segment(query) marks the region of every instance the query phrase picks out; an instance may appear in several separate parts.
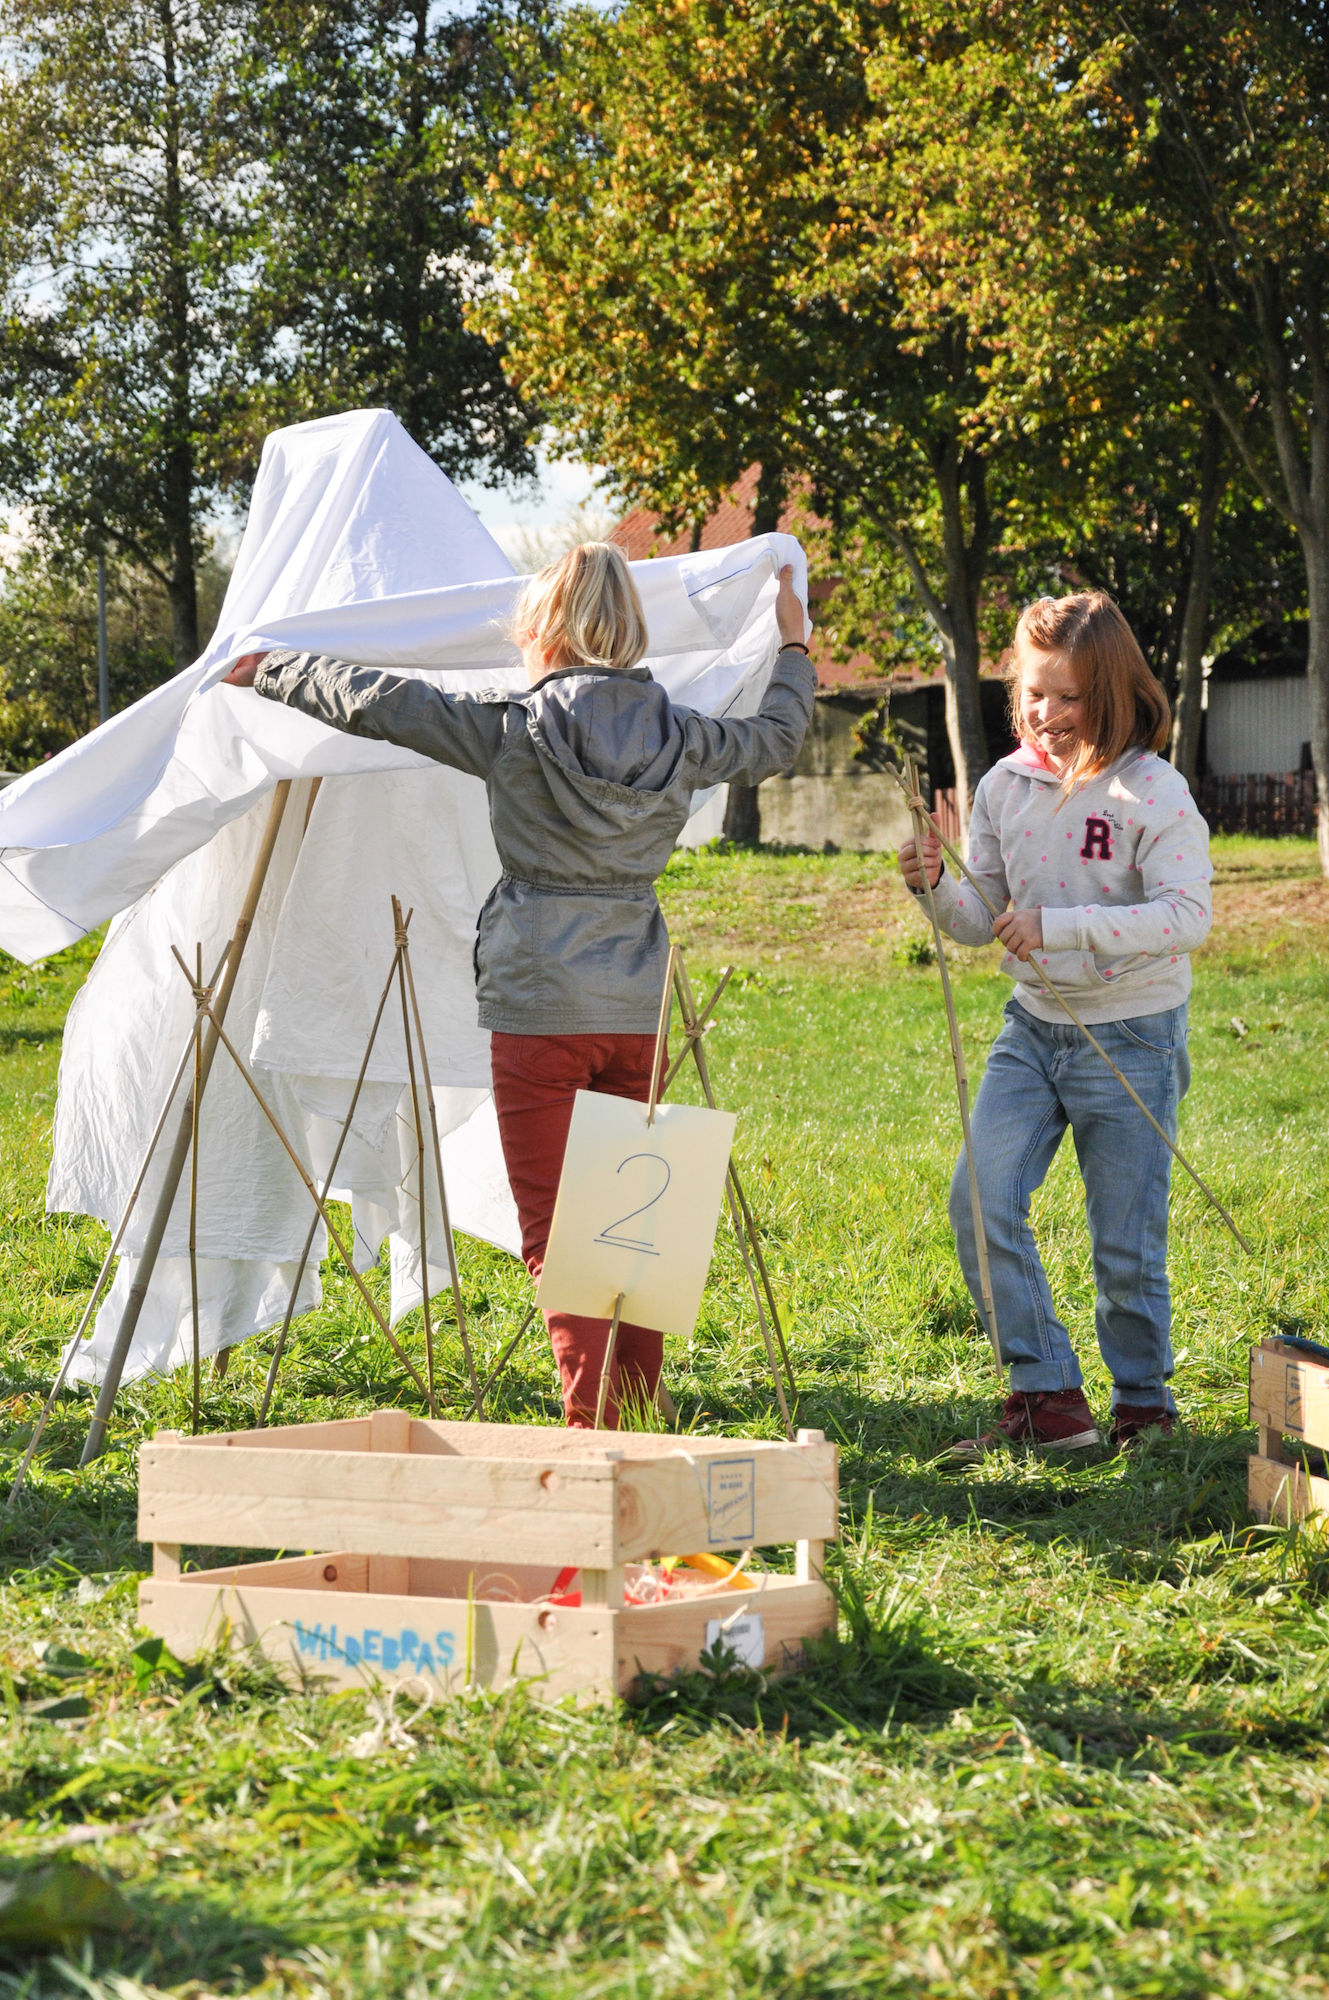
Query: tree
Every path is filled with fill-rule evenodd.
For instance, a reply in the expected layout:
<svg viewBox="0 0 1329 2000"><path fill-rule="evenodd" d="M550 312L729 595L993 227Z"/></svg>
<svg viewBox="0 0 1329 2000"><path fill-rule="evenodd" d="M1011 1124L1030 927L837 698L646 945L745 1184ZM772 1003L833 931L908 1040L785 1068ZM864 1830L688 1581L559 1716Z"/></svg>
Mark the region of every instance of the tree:
<svg viewBox="0 0 1329 2000"><path fill-rule="evenodd" d="M499 36L508 15L496 0L464 19L438 22L421 0L328 0L303 8L262 0L0 0L0 489L27 505L44 540L85 555L98 546L136 563L168 593L177 666L199 652L198 568L218 498L246 490L264 432L275 424L375 400L394 408L448 472L477 475L527 472L529 418L503 380L500 358L462 323L464 302L485 284L485 238L465 214L465 194L498 136L505 94Z"/></svg>
<svg viewBox="0 0 1329 2000"><path fill-rule="evenodd" d="M1329 89L1329 22L1310 0L1202 0L1181 10L1160 0L990 0L960 100L950 98L950 151L974 248L966 281L976 292L1002 295L1009 367L1032 384L1051 371L1070 344L1095 366L1077 371L1087 387L1100 372L1132 385L1122 421L1136 423L1130 401L1146 405L1153 428L1165 422L1191 462L1190 569L1179 646L1182 694L1177 756L1187 762L1207 602L1219 572L1214 540L1234 495L1272 550L1271 517L1300 543L1310 621L1310 694L1322 861L1329 871L1329 140L1323 112Z"/></svg>
<svg viewBox="0 0 1329 2000"><path fill-rule="evenodd" d="M0 559L0 769L23 770L62 749L95 726L98 720L97 601L95 571L88 562L57 549L26 543ZM112 714L136 700L173 671L171 608L163 589L136 564L108 565L108 678ZM202 559L199 578L201 611L205 619L215 618L228 576L228 567L210 550Z"/></svg>
<svg viewBox="0 0 1329 2000"><path fill-rule="evenodd" d="M920 199L900 139L923 45L898 33L898 9L768 0L632 0L614 17L575 13L566 26L561 64L515 127L490 199L509 280L482 308L481 321L506 339L515 378L547 411L569 449L607 468L612 490L627 503L651 505L672 523L701 517L754 459L764 472L757 527L772 525L792 478L802 479L845 539L875 539L928 617L946 668L948 722L962 799L967 803L989 757L979 696L980 596L995 540L1036 511L1031 467L1044 454L1044 435L999 406L990 378L993 326L935 291L909 257L910 219Z"/></svg>
<svg viewBox="0 0 1329 2000"><path fill-rule="evenodd" d="M239 335L254 250L253 165L232 83L243 54L248 8L236 0L48 0L5 0L0 22L8 64L0 84L0 168L27 222L4 237L0 339L0 453L5 487L26 501L46 534L68 547L101 545L132 559L168 593L176 665L199 652L197 584L204 507L253 460L252 362Z"/></svg>
<svg viewBox="0 0 1329 2000"><path fill-rule="evenodd" d="M279 0L260 9L244 82L250 115L266 137L264 222L254 324L277 358L272 403L286 417L366 404L387 404L450 476L494 478L530 476L532 418L504 376L502 353L465 324L465 309L490 283L488 242L471 209L471 195L487 175L529 64L547 60L549 24L542 0L489 0L463 15L442 17L430 0L326 0L294 10Z"/></svg>

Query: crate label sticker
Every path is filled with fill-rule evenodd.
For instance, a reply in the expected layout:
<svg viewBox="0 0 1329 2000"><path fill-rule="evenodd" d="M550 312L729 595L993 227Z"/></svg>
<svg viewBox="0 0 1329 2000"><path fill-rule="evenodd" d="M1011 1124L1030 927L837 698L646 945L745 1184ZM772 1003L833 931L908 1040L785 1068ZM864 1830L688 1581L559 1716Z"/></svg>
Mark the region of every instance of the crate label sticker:
<svg viewBox="0 0 1329 2000"><path fill-rule="evenodd" d="M1302 1372L1299 1363L1289 1362L1285 1364L1285 1398L1284 1429L1301 1433L1304 1423L1302 1388Z"/></svg>
<svg viewBox="0 0 1329 2000"><path fill-rule="evenodd" d="M759 1614L749 1613L737 1618L717 1618L708 1621L706 1628L706 1652L719 1647L730 1652L739 1664L760 1670L764 1666L765 1650L763 1617Z"/></svg>
<svg viewBox="0 0 1329 2000"><path fill-rule="evenodd" d="M320 1662L339 1661L353 1667L363 1666L388 1672L404 1671L410 1674L435 1673L452 1665L457 1644L452 1632L419 1633L408 1627L396 1631L374 1628L340 1632L336 1622L325 1627L321 1620L309 1626L298 1618L292 1621L296 1658Z"/></svg>
<svg viewBox="0 0 1329 2000"><path fill-rule="evenodd" d="M707 1509L708 1513L708 1541L712 1546L729 1547L751 1542L755 1535L755 1460L751 1458L711 1461L708 1471Z"/></svg>

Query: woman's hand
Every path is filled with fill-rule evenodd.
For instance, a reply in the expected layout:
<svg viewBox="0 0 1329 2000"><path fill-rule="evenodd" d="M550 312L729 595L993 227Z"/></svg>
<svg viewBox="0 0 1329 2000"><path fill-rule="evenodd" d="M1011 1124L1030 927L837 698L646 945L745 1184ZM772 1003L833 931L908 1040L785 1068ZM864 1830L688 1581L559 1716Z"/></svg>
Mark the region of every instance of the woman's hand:
<svg viewBox="0 0 1329 2000"><path fill-rule="evenodd" d="M802 605L793 587L793 565L785 565L780 571L775 610L781 646L792 644L805 644L808 621Z"/></svg>
<svg viewBox="0 0 1329 2000"><path fill-rule="evenodd" d="M906 883L911 890L921 892L924 885L923 871L926 867L928 886L935 887L939 879L942 867L942 851L940 838L934 830L924 835L922 846L922 859L920 864L918 845L915 840L908 840L898 849L898 857Z"/></svg>
<svg viewBox="0 0 1329 2000"><path fill-rule="evenodd" d="M1027 962L1034 951L1041 950L1043 943L1041 909L1017 911L1010 909L994 920L994 933L1007 951L1022 962Z"/></svg>
<svg viewBox="0 0 1329 2000"><path fill-rule="evenodd" d="M244 687L252 686L258 668L267 656L266 652L259 651L246 654L237 659L223 678L222 684Z"/></svg>

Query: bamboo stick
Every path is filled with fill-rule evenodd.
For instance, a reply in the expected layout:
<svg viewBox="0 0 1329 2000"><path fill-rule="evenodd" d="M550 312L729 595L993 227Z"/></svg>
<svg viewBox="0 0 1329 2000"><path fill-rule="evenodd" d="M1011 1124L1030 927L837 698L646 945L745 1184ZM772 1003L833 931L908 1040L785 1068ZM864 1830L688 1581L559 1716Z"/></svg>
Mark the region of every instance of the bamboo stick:
<svg viewBox="0 0 1329 2000"><path fill-rule="evenodd" d="M392 901L396 947L397 983L399 987L408 1084L416 1142L416 1151L419 1249L421 1268L422 1317L425 1341L429 1416L437 1417L427 1243L425 1172L425 1140L412 1039L408 997L403 968L409 916L404 918L398 898L394 894Z"/></svg>
<svg viewBox="0 0 1329 2000"><path fill-rule="evenodd" d="M92 1318L128 1227L168 1120L174 1099L190 1062L197 1026L191 1028L189 1038L183 1049L120 1220L104 1258L78 1327L67 1346L59 1371L37 1420L34 1431L19 1466L8 1497L10 1505L16 1500L58 1396L63 1388L70 1366ZM225 959L224 953L210 984L215 984Z"/></svg>
<svg viewBox="0 0 1329 2000"><path fill-rule="evenodd" d="M983 1217L970 1121L968 1076L943 939L932 889L924 868L923 875L925 903L934 938L955 1075L984 1316L999 1378L1005 1380L990 1269L988 1245ZM927 819L921 805L912 759L906 758L906 770L912 795L911 804L920 851Z"/></svg>
<svg viewBox="0 0 1329 2000"><path fill-rule="evenodd" d="M395 952L370 1029L364 1054L341 1130L323 1184L322 1197L325 1204L329 1198L337 1167L351 1130L381 1022L397 973L397 957ZM269 1367L261 1406L258 1415L258 1428L265 1425L279 1369L294 1314L300 1286L311 1252L321 1217L316 1207L301 1254L286 1311Z"/></svg>
<svg viewBox="0 0 1329 2000"><path fill-rule="evenodd" d="M403 940L401 959L404 981L409 993L432 1136L435 1167L457 1325L474 1406L477 1417L482 1416L482 1401L475 1363L466 1325L461 1284L444 1178L436 1104L408 942ZM422 1220L422 1254L423 1284L427 1290L427 1266L423 1262L423 1224Z"/></svg>
<svg viewBox="0 0 1329 2000"><path fill-rule="evenodd" d="M671 943L669 948L663 985L652 1065L647 1120L648 1128L653 1124L662 1087L661 1068L670 1013L672 1004L677 948Z"/></svg>
<svg viewBox="0 0 1329 2000"><path fill-rule="evenodd" d="M232 1059L315 1204L331 1239L346 1265L348 1273L380 1330L407 1371L423 1398L427 1399L426 1385L395 1336L356 1268L319 1193L278 1120L263 1096L247 1065L219 1025L216 1037Z"/></svg>
<svg viewBox="0 0 1329 2000"><path fill-rule="evenodd" d="M610 1380L615 1354L624 1295L621 1291L615 1298L605 1353L599 1380L594 1427L597 1431L602 1428L606 1407Z"/></svg>
<svg viewBox="0 0 1329 2000"><path fill-rule="evenodd" d="M188 1252L191 1298L192 1370L192 1434L198 1436L200 1422L200 1342L197 1245L199 1127L201 1102L202 1013L196 1012L194 1046L190 1163ZM195 999L197 1009L203 997L202 946L200 942L196 947Z"/></svg>
<svg viewBox="0 0 1329 2000"><path fill-rule="evenodd" d="M192 1101L186 1105L138 1261L138 1269L107 1363L80 1462L84 1467L100 1454L122 1375L164 1236L191 1142L193 1115ZM280 780L274 788L268 816L242 907L226 954L220 980L206 1013L212 1029L203 1042L198 1089L205 1090L225 1016L232 996L277 841L290 792L291 780Z"/></svg>

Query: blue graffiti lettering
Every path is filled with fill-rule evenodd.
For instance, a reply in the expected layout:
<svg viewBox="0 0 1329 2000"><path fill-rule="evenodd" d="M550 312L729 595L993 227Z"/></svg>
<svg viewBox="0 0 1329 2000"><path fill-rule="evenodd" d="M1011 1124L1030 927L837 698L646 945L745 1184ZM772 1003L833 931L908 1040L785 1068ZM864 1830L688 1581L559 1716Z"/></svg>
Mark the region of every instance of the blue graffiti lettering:
<svg viewBox="0 0 1329 2000"><path fill-rule="evenodd" d="M321 1644L322 1650L322 1657L326 1657L327 1637L320 1622L312 1628L305 1627L301 1620L294 1620L298 1652L303 1655L312 1655L318 1653Z"/></svg>

